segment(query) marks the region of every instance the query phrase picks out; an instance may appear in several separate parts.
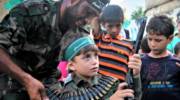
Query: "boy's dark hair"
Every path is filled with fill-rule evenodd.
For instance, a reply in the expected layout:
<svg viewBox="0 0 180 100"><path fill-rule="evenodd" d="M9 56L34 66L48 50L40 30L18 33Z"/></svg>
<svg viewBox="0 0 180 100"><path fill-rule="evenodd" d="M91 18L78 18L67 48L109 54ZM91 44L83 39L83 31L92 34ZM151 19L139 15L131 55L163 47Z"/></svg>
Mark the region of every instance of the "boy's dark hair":
<svg viewBox="0 0 180 100"><path fill-rule="evenodd" d="M149 53L151 51L148 45L148 42L146 37L144 37L141 42L140 48L141 47L143 53Z"/></svg>
<svg viewBox="0 0 180 100"><path fill-rule="evenodd" d="M178 54L178 53L180 50L180 42L179 42L175 45L174 49L174 53L177 54Z"/></svg>
<svg viewBox="0 0 180 100"><path fill-rule="evenodd" d="M65 52L68 46L76 40L83 37L89 36L89 32L88 34L87 32L82 30L72 29L73 30L69 30L62 38L60 43L61 47L60 53L59 56L59 60L65 60L64 57ZM89 45L85 47L86 48L81 49L79 53L76 54L76 56L77 56L83 53L83 54L89 51L98 51L98 47L97 49L96 45Z"/></svg>
<svg viewBox="0 0 180 100"><path fill-rule="evenodd" d="M155 16L152 18L150 20L147 26L147 29L146 30L148 34L165 35L164 36L168 38L169 38L169 36L173 35L174 31L174 27L171 19L164 15L159 15L161 16Z"/></svg>
<svg viewBox="0 0 180 100"><path fill-rule="evenodd" d="M123 11L121 7L117 5L109 5L103 9L100 15L100 21L103 22L108 22L112 23L117 22L122 22L123 24L124 16Z"/></svg>

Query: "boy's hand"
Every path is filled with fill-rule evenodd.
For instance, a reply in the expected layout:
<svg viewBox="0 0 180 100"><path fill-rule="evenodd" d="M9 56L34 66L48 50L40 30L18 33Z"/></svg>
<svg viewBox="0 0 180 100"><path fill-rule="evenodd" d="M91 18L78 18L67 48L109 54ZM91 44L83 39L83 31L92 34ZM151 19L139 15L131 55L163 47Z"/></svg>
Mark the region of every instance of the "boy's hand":
<svg viewBox="0 0 180 100"><path fill-rule="evenodd" d="M139 54L135 54L131 56L130 56L128 64L128 67L131 69L133 69L133 75L136 76L140 74L141 67L142 63L141 58Z"/></svg>
<svg viewBox="0 0 180 100"><path fill-rule="evenodd" d="M180 67L180 63L176 62L176 64L179 68Z"/></svg>
<svg viewBox="0 0 180 100"><path fill-rule="evenodd" d="M117 90L110 98L110 100L124 100L124 98L129 97L134 97L134 93L133 95L134 91L131 89L125 89L123 88L127 87L127 83L123 82L124 83L120 83Z"/></svg>

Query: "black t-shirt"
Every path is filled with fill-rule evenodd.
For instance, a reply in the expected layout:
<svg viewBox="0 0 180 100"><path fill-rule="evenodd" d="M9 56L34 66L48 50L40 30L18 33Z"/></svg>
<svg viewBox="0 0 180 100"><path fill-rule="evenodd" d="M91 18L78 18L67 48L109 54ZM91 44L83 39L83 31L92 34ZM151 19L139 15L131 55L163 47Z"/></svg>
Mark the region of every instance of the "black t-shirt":
<svg viewBox="0 0 180 100"><path fill-rule="evenodd" d="M153 58L147 55L146 55L142 57L142 68L141 72L142 80L143 93L142 100L180 100L180 66L179 68L176 64L176 62L180 62L178 59L170 55L166 57L162 58Z"/></svg>

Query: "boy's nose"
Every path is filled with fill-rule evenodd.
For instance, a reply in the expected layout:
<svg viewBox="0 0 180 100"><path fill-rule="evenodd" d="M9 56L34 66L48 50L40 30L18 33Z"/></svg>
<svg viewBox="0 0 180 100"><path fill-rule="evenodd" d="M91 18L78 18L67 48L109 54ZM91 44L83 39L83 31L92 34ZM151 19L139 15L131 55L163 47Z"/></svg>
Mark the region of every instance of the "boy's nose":
<svg viewBox="0 0 180 100"><path fill-rule="evenodd" d="M119 27L112 27L112 32L117 33L121 30L120 29Z"/></svg>
<svg viewBox="0 0 180 100"><path fill-rule="evenodd" d="M150 44L153 48L154 47L158 44L156 42L152 41L151 40Z"/></svg>
<svg viewBox="0 0 180 100"><path fill-rule="evenodd" d="M93 66L94 65L98 64L99 61L98 58L94 57L92 59Z"/></svg>

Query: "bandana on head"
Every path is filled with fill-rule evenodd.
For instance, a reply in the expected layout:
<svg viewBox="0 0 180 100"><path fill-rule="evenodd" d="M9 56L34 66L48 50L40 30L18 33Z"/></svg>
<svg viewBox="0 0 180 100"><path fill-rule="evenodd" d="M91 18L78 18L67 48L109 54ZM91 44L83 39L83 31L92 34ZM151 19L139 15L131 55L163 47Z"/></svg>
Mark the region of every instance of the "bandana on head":
<svg viewBox="0 0 180 100"><path fill-rule="evenodd" d="M76 40L71 44L68 46L65 52L64 59L68 61L72 59L81 49L89 45L94 44L95 44L93 39L88 36L87 37L83 37Z"/></svg>

